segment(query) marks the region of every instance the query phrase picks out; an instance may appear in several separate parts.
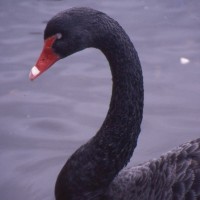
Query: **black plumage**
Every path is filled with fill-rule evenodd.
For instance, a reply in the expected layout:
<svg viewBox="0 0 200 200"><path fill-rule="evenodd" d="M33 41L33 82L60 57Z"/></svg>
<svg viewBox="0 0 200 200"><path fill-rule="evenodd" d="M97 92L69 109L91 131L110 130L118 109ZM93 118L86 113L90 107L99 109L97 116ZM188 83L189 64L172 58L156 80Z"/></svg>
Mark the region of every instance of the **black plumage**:
<svg viewBox="0 0 200 200"><path fill-rule="evenodd" d="M52 46L53 51L62 58L66 57L78 51L91 47L100 49L107 59L109 63L112 75L113 84L112 89L112 95L109 109L106 117L100 129L95 136L77 150L68 160L62 169L57 180L55 190L55 195L57 200L141 200L181 200L185 199L192 200L200 200L200 139L184 144L162 156L159 159L150 161L138 166L127 169L123 169L129 161L136 146L142 120L143 112L143 81L141 65L136 51L130 39L121 26L114 20L103 13L89 8L75 8L64 11L58 14L49 21L44 32L44 40L58 33L63 36L55 41Z"/></svg>

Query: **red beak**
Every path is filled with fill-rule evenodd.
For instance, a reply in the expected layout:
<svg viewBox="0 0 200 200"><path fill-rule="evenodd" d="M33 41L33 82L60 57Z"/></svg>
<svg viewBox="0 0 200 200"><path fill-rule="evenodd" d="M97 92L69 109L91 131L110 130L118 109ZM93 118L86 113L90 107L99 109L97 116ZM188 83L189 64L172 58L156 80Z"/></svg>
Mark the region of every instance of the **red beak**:
<svg viewBox="0 0 200 200"><path fill-rule="evenodd" d="M39 58L36 64L31 70L29 75L29 79L32 80L33 80L39 76L39 75L45 71L50 67L57 61L60 59L60 56L55 53L52 48L52 46L54 42L56 39L56 35L54 35L45 40L43 49Z"/></svg>

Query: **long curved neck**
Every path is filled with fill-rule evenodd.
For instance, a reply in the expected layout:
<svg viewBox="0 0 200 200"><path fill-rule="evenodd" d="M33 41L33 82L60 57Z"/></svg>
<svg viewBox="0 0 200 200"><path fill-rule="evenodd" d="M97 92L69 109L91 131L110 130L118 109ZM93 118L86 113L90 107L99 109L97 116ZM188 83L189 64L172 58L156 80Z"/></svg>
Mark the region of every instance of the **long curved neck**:
<svg viewBox="0 0 200 200"><path fill-rule="evenodd" d="M143 82L142 71L139 59L136 51L132 43L126 33L121 30L119 35L114 31L116 37L112 36L106 45L112 47L108 49L103 47L101 49L107 58L111 69L113 83L112 90L112 95L109 110L105 120L102 126L97 134L94 138L96 147L99 145L99 151L105 151L104 155L109 162L106 167L111 179L116 176L119 171L128 163L137 144L137 139L140 132L140 128L142 120L143 112ZM104 176L108 176L106 172Z"/></svg>
<svg viewBox="0 0 200 200"><path fill-rule="evenodd" d="M106 168L109 170L110 178L111 179L128 163L137 144L137 139L140 132L140 128L143 114L143 82L142 71L138 55L133 45L128 36L117 22L111 21L106 27L110 34L104 34L103 42L98 43L97 46L105 55L109 63L112 75L113 84L112 91L112 95L109 110L105 120L99 131L93 139L96 147L98 146L100 151L104 152L104 156L110 163L102 163L102 165L107 164Z"/></svg>
<svg viewBox="0 0 200 200"><path fill-rule="evenodd" d="M143 111L143 85L142 72L138 56L129 38L121 27L114 21L115 27L118 29L110 31L108 26L105 31L109 31L109 34L102 34L95 42L94 47L99 48L104 54L108 60L111 70L113 83L111 100L109 110L100 130L97 133L91 140L76 151L67 162L60 173L57 180L55 194L56 192L57 199L62 199L61 196L65 196L74 195L78 193L82 195L96 195L104 190L119 172L129 161L136 146L141 124Z"/></svg>

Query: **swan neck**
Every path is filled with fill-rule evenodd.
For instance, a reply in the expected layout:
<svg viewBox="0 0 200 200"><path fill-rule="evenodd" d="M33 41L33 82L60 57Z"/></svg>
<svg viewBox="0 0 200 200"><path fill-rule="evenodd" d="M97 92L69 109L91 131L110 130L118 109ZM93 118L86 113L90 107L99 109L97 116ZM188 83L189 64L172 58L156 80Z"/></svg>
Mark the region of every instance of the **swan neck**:
<svg viewBox="0 0 200 200"><path fill-rule="evenodd" d="M90 199L87 195L89 194L97 196L103 193L119 172L129 161L136 146L143 114L143 83L141 65L136 51L132 43L127 35L117 22L110 20L110 25L106 24L93 34L97 36L93 42L93 47L100 49L106 57L109 63L111 71L113 83L112 88L112 93L109 110L105 119L101 127L95 136L84 145L82 146L72 155L63 168L58 177L56 185L56 196L62 196L66 197L70 195L75 195L78 193L82 195L86 195L86 199Z"/></svg>

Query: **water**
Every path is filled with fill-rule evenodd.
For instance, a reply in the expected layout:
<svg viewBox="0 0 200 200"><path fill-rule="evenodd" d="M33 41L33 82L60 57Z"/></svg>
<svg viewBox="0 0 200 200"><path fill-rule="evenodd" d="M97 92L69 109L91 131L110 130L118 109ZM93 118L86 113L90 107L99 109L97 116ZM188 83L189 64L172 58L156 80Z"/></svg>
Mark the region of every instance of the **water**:
<svg viewBox="0 0 200 200"><path fill-rule="evenodd" d="M187 141L200 137L200 44L200 2L196 0L191 1L183 0L168 1L152 0L136 0L114 1L80 1L32 0L28 1L22 0L1 0L0 5L0 89L0 171L1 175L0 184L0 200L43 199L54 199L53 191L56 178L59 171L67 159L78 147L89 139L101 125L107 111L110 98L111 86L111 77L107 62L103 55L95 49L88 49L59 62L47 72L33 82L28 81L29 71L39 55L43 44L43 30L47 21L55 14L63 9L75 6L89 6L102 11L119 21L131 38L139 54L143 68L145 88L145 99L144 118L137 148L130 164L136 164L154 158L176 146ZM189 64L182 64L179 60L183 57L189 59Z"/></svg>

